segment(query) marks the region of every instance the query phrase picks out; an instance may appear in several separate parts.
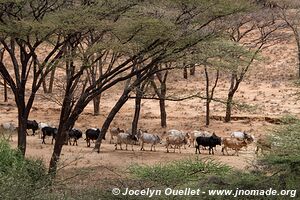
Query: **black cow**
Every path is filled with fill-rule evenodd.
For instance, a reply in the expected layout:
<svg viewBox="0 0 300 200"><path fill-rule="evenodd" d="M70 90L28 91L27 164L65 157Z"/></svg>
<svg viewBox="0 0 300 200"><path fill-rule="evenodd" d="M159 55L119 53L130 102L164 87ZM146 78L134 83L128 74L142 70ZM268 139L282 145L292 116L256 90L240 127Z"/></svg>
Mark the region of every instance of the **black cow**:
<svg viewBox="0 0 300 200"><path fill-rule="evenodd" d="M45 141L45 137L48 136L52 136L52 140L51 144L53 144L53 141L56 137L58 129L57 128L53 128L48 126L44 127L42 129L42 144L46 144Z"/></svg>
<svg viewBox="0 0 300 200"><path fill-rule="evenodd" d="M73 147L76 142L76 146L78 146L77 141L79 139L82 137L82 131L78 129L73 128L73 129L68 132L68 139L70 146L71 144L71 139L73 139Z"/></svg>
<svg viewBox="0 0 300 200"><path fill-rule="evenodd" d="M87 129L86 132L86 139L85 139L87 143L87 147L90 147L90 140L94 141L95 140L99 137L100 133L100 129L90 128L92 129ZM106 139L104 138L103 138L104 140Z"/></svg>
<svg viewBox="0 0 300 200"><path fill-rule="evenodd" d="M34 136L35 135L35 131L39 129L38 122L37 124L36 120L27 120L27 125L26 129L31 129L33 133L32 135ZM28 133L27 134L28 136Z"/></svg>
<svg viewBox="0 0 300 200"><path fill-rule="evenodd" d="M197 149L199 152L199 154L201 154L199 146L201 145L202 146L207 147L208 145L209 149L209 154L211 154L211 150L212 150L212 154L214 154L213 147L216 147L216 145L221 145L221 137L219 137L213 133L213 135L209 137L205 137L201 136L196 138L197 145L195 146L196 150L195 154L196 153L197 155Z"/></svg>

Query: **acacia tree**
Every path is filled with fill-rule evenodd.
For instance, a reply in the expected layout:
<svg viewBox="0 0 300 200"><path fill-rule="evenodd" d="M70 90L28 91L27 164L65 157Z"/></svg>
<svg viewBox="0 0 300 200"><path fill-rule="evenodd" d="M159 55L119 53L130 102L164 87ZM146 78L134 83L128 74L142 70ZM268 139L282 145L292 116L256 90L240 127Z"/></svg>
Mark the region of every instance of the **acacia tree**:
<svg viewBox="0 0 300 200"><path fill-rule="evenodd" d="M155 61L150 62L141 70L130 70L133 66L132 62L145 52L152 52L152 56L159 56L159 52L153 51L155 47L161 45L163 41L157 40L149 42L143 49L136 54L130 57L125 57L125 55L120 53L118 57L119 65L110 64L104 68L104 73L94 83L85 88L81 88L82 93L74 99L75 94L80 79L86 70L100 58L90 55L94 55L94 50L109 49L120 52L123 44L123 49L128 49L129 41L132 34L121 36L116 28L122 28L122 35L127 31L123 29L124 21L114 20L119 17L119 14L127 11L136 4L116 2L106 2L103 4L99 4L83 8L77 7L83 12L80 16L80 20L88 20L91 14L94 14L94 19L99 21L92 24L95 26L89 26L85 29L81 27L78 32L77 37L73 35L74 42L71 46L71 52L73 52L70 57L71 61L70 64L66 70L67 75L65 92L63 100L59 126L53 153L50 163L49 172L54 175L57 167L57 163L65 140L67 131L71 129L81 113L88 103L100 94L116 84L140 73L151 67ZM81 61L76 58L76 51L78 54L78 44L84 40L87 33L94 31L100 35L106 32L104 41L100 36L98 41L92 46L88 46L88 50L84 52L89 54L88 58L90 58L89 62L82 63L78 66L73 63ZM145 62L149 60L148 56L139 62ZM99 25L101 22L106 24L105 28ZM79 19L72 18L75 22ZM66 17L65 15L60 17ZM73 15L73 13L68 14Z"/></svg>
<svg viewBox="0 0 300 200"><path fill-rule="evenodd" d="M284 0L282 1L276 1L276 5L277 6L272 9L278 14L279 18L285 21L286 25L292 32L295 39L296 44L297 48L297 58L298 64L297 62L298 74L299 79L300 77L300 29L300 2L296 0Z"/></svg>
<svg viewBox="0 0 300 200"><path fill-rule="evenodd" d="M139 117L140 117L140 113L142 104L141 105L142 99L142 98L144 95L146 89L149 82L148 79L149 78L148 76L146 80L143 80L141 73L137 73L136 76L136 80L138 84L135 87L135 110L132 122L131 130L131 134L135 135L137 134ZM138 69L142 68L143 63L139 64L141 65L136 65L134 66L134 70L138 70Z"/></svg>
<svg viewBox="0 0 300 200"><path fill-rule="evenodd" d="M50 75L48 88L47 85L47 77L46 75L42 82L42 85L44 93L52 93L54 84L55 77L56 67L52 67L54 68L52 69Z"/></svg>
<svg viewBox="0 0 300 200"><path fill-rule="evenodd" d="M175 31L182 32L176 36L181 36L178 38L176 37L171 39L172 43L168 42L169 45L166 46L168 51L165 52L157 62L158 63L168 62L171 58L182 57L186 51L189 52L190 48L198 43L206 40L206 39L214 37L218 32L216 27L212 26L212 22L214 22L223 17L243 10L249 6L248 2L221 2L213 2L203 1L205 2L194 1L184 2L186 1L177 3L172 2L172 6L165 6L168 4L163 4L163 9L168 10L171 8L175 8L179 9L175 13L173 9L171 12L166 12L166 14L172 14L171 15L173 22L180 29ZM95 150L99 152L101 144L102 138L106 133L108 129L109 125L116 113L122 106L120 102L127 98L126 94L121 96L120 101L117 102L109 114L103 125L101 129L101 134L97 140L95 146ZM160 14L158 11L152 11L156 16ZM172 34L179 32L170 32L169 36ZM161 19L163 15L161 13L160 17ZM171 17L167 15L167 19ZM215 13L212 16L211 13ZM198 37L192 37L196 35ZM160 34L155 34L156 36ZM152 76L151 74L148 75Z"/></svg>
<svg viewBox="0 0 300 200"><path fill-rule="evenodd" d="M116 105L103 124L101 129L101 133L96 142L95 148L99 151L102 139L105 135L110 123L114 116L116 111L127 98L131 90L146 79L156 73L156 65L172 55L173 56L182 52L188 48L214 35L215 33L212 22L217 19L245 8L245 4L242 4L232 1L231 7L227 7L228 2L223 1L214 3L208 1L200 2L195 0L185 2L164 1L163 3L159 1L149 2L119 1L95 3L91 6L77 7L76 16L70 13L71 16L66 16L65 12L63 17L75 24L78 20L86 25L75 30L81 36L77 38L81 43L88 32L93 31L105 35L96 42L94 47L88 47L92 52L101 49L113 50L113 52L121 52L117 62L113 65L106 66L103 74L97 79L95 83L81 90L81 94L75 99L72 98L79 81L86 70L90 65L77 64L72 66L71 75L67 80L66 86L66 90L61 111L59 128L49 168L49 172L55 175L55 172L67 131L71 129L81 113L90 101L103 92L111 88L119 82L123 82L131 78L140 74L140 78L135 80L123 93ZM186 21L191 21L190 26L186 29L182 29L182 23ZM192 8L194 12L185 13L185 10ZM78 10L83 12L80 13L80 19L76 18ZM137 70L136 65L142 65ZM74 45L74 52L78 48ZM94 61L98 59L94 57Z"/></svg>
<svg viewBox="0 0 300 200"><path fill-rule="evenodd" d="M244 57L246 57L248 51L242 47L238 47L235 43L228 41L222 38L217 39L209 40L195 45L191 50L194 52L183 58L189 65L194 66L198 65L198 67L202 67L204 71L205 83L205 96L203 97L196 95L202 99L205 99L206 119L206 126L210 125L210 105L212 101L218 101L214 97L216 87L217 87L221 72L225 72L233 65L241 61L234 55L239 54L239 55L243 53Z"/></svg>
<svg viewBox="0 0 300 200"><path fill-rule="evenodd" d="M230 74L231 72L230 86L228 91L226 103L226 107L225 122L229 122L231 119L231 115L233 102L233 98L240 85L244 79L246 74L254 61L255 61L259 53L264 49L270 46L276 44L282 38L274 33L283 26L281 23L276 23L275 16L268 9L264 8L264 9L249 13L238 15L238 21L236 18L232 19L232 22L229 26L228 33L232 41L238 44L244 48L248 49L248 52L243 51L237 52L238 51L233 52L232 57L235 57L239 62L234 63L229 69Z"/></svg>
<svg viewBox="0 0 300 200"><path fill-rule="evenodd" d="M216 89L218 83L220 71L220 69L218 68L213 71L217 71L215 73L215 79L212 87L210 90L210 78L208 66L205 63L204 65L205 76L206 82L205 80L206 90L206 125L207 127L210 123L210 104L213 98L215 89Z"/></svg>
<svg viewBox="0 0 300 200"><path fill-rule="evenodd" d="M35 96L45 77L53 68L54 63L61 58L64 50L64 43L61 37L58 36L54 37L59 22L49 19L55 12L59 12L64 6L66 2L57 0L41 1L34 0L26 1L5 1L0 3L0 43L5 51L4 58L0 63L0 73L11 89L14 94L15 100L18 110L18 147L24 156L26 149L26 131L27 121ZM41 56L36 52L47 47L46 56ZM29 77L34 81L28 81Z"/></svg>
<svg viewBox="0 0 300 200"><path fill-rule="evenodd" d="M156 76L151 77L151 84L153 88L155 93L159 98L160 113L161 123L161 127L163 128L167 127L167 114L166 110L165 101L167 90L167 86L166 84L169 71L168 69L172 67L172 62L167 62L169 63L165 63L165 70L155 73L155 75ZM162 65L164 64L160 64L159 66L158 64L158 69L162 70L163 69ZM155 83L155 77L158 80L159 88L156 81Z"/></svg>
<svg viewBox="0 0 300 200"><path fill-rule="evenodd" d="M100 50L100 52L94 52L96 53L90 55L89 53L85 52L87 50L86 46L91 46L95 45L95 42L97 42L101 36L96 36L91 33L90 33L83 45L81 43L80 45L80 49L82 56L82 58L83 62L87 63L90 67L86 69L87 74L87 78L89 85L92 85L96 83L97 79L103 75L103 69L105 68L104 64L109 63L109 69L113 66L120 56L119 53L104 49L105 50ZM93 99L94 112L94 115L99 115L100 113L100 104L101 94L100 94ZM88 63L91 61L96 61L92 64ZM93 58L97 58L96 60ZM100 84L102 83L98 83L96 84Z"/></svg>

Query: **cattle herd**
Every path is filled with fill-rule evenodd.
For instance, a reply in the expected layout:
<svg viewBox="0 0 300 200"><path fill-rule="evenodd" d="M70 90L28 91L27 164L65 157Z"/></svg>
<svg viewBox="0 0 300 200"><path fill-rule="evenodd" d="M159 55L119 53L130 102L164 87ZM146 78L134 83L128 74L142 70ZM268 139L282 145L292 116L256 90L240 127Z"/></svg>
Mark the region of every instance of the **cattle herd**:
<svg viewBox="0 0 300 200"><path fill-rule="evenodd" d="M156 134L149 133L140 129L136 132L138 133L133 135L131 130L124 131L123 129L113 127L110 130L110 144L114 143L116 151L119 147L122 151L122 144L125 144L125 148L127 151L127 146L131 144L131 150L134 150L133 146L138 144L141 146L140 150L145 151L145 144L150 144L150 151L156 151L155 146L158 144L164 144L167 154L170 148L175 152L177 148L181 154L181 147L187 148L186 146L195 148L195 153L201 153L200 150L208 149L209 154L214 154L214 150L218 144L222 147L222 153L226 152L228 156L227 148L234 150L236 155L238 156L238 152L243 148L247 148L248 145L255 141L257 145L256 154L261 148L261 151L271 148L271 144L264 138L259 137L256 141L253 135L245 132L232 132L230 136L221 138L214 133L210 133L205 131L195 131L185 132L173 129L163 133L165 137L164 141ZM51 143L52 145L56 137L58 129L42 122L38 123L34 120L28 120L27 127L28 130L32 130L32 135L35 135L36 131L40 130L42 144L46 144L45 140L47 135L53 138ZM77 141L84 136L81 130L74 128L72 130L68 131L66 144L78 145ZM91 141L95 141L100 135L100 129L96 128L90 128L85 131L85 140L88 148L91 146ZM16 127L11 123L3 123L2 128L9 130L16 130Z"/></svg>

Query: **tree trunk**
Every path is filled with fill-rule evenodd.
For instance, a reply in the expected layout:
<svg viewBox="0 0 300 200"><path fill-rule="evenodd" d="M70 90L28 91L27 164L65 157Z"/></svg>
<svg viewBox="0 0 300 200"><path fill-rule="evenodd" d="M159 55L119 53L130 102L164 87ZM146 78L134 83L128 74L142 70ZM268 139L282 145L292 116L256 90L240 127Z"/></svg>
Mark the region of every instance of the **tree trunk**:
<svg viewBox="0 0 300 200"><path fill-rule="evenodd" d="M195 75L195 65L192 65L190 68L190 75L193 76Z"/></svg>
<svg viewBox="0 0 300 200"><path fill-rule="evenodd" d="M4 80L4 102L8 102L8 96L7 91L8 93L7 88L7 83L5 79Z"/></svg>
<svg viewBox="0 0 300 200"><path fill-rule="evenodd" d="M42 85L44 93L47 93L48 92L46 82L46 76L42 81Z"/></svg>
<svg viewBox="0 0 300 200"><path fill-rule="evenodd" d="M18 119L18 148L23 156L25 156L26 150L26 141L27 133L26 135L27 121L27 117L24 116L25 111L24 110L26 109L19 108Z"/></svg>
<svg viewBox="0 0 300 200"><path fill-rule="evenodd" d="M3 84L4 88L4 102L7 102L8 101L7 90L7 83L4 77L3 78L4 83L3 81L4 86ZM0 60L2 64L3 61L4 51L3 47L0 51Z"/></svg>
<svg viewBox="0 0 300 200"><path fill-rule="evenodd" d="M161 127L163 128L167 127L167 123L166 118L167 120L167 115L165 107L165 101L164 99L160 99L159 102L160 106L161 120Z"/></svg>
<svg viewBox="0 0 300 200"><path fill-rule="evenodd" d="M141 86L139 85L136 89L135 107L135 111L134 116L132 123L132 134L136 135L137 133L138 123L140 114L141 106L141 101L143 94L143 92Z"/></svg>
<svg viewBox="0 0 300 200"><path fill-rule="evenodd" d="M54 149L52 155L50 162L49 169L49 174L53 177L55 177L56 176L57 168L58 167L57 164L59 160L62 150L64 143L65 145L66 137L66 129L63 124L65 124L66 123L61 124L60 122L60 127L59 127L57 135L55 139Z"/></svg>
<svg viewBox="0 0 300 200"><path fill-rule="evenodd" d="M297 49L298 53L297 51L298 65L298 78L300 78L300 38L298 34L299 33L295 33L296 41L297 45Z"/></svg>
<svg viewBox="0 0 300 200"><path fill-rule="evenodd" d="M211 99L209 92L209 76L206 64L204 68L205 73L206 83L206 126L208 126L210 122L209 118L210 110L210 106L209 108L210 102L210 97Z"/></svg>
<svg viewBox="0 0 300 200"><path fill-rule="evenodd" d="M232 104L234 95L238 88L240 83L241 83L242 79L243 78L238 79L236 73L232 73L231 82L228 94L226 103L226 107L225 122L230 122L231 120Z"/></svg>
<svg viewBox="0 0 300 200"><path fill-rule="evenodd" d="M300 78L300 43L299 45L298 58L298 78Z"/></svg>
<svg viewBox="0 0 300 200"><path fill-rule="evenodd" d="M211 103L210 99L207 99L206 102L206 126L209 126L210 122L210 101Z"/></svg>
<svg viewBox="0 0 300 200"><path fill-rule="evenodd" d="M160 84L160 90L157 86L154 80L154 77L151 78L151 84L156 94L160 99L159 101L160 109L161 127L163 128L167 127L167 115L165 107L165 103L166 93L167 88L166 84L168 73L168 71L166 71L162 77L162 74L159 72L156 73L156 74Z"/></svg>
<svg viewBox="0 0 300 200"><path fill-rule="evenodd" d="M73 77L75 67L73 57L74 59L74 47L72 47L70 43L66 50L65 57L66 55L66 80L67 84L66 85L64 98L60 115L59 127L56 135L53 153L52 154L49 166L49 174L54 178L56 175L57 169L57 165L61 154L62 148L66 141L67 137L67 131L71 129L74 125L76 118L71 118L72 103L74 96L74 91L76 87L77 82L72 80L72 75ZM77 116L78 118L80 111L80 110L76 110Z"/></svg>
<svg viewBox="0 0 300 200"><path fill-rule="evenodd" d="M51 72L49 84L49 87L47 93L52 93L53 91L53 87L55 75L56 68L53 68Z"/></svg>
<svg viewBox="0 0 300 200"><path fill-rule="evenodd" d="M231 120L232 103L233 98L234 94L235 93L230 92L229 91L226 103L226 109L225 122L230 122Z"/></svg>
<svg viewBox="0 0 300 200"><path fill-rule="evenodd" d="M188 77L188 73L186 65L185 67L184 65L183 74L184 79L187 79Z"/></svg>
<svg viewBox="0 0 300 200"><path fill-rule="evenodd" d="M101 95L99 95L93 99L94 113L95 116L98 116L100 113L100 103Z"/></svg>
<svg viewBox="0 0 300 200"><path fill-rule="evenodd" d="M167 74L165 74L165 80L161 82L161 87L159 104L160 104L161 121L161 127L163 128L167 127L167 115L165 106L166 90L166 78Z"/></svg>
<svg viewBox="0 0 300 200"><path fill-rule="evenodd" d="M95 145L94 150L100 153L100 149L102 141L103 138L104 140L107 131L109 127L115 116L126 102L128 100L128 96L131 90L129 89L125 89L122 95L117 102L110 112L105 120L101 129L101 133L95 143Z"/></svg>
<svg viewBox="0 0 300 200"><path fill-rule="evenodd" d="M68 83L66 88L65 95L60 116L59 126L57 134L55 140L54 148L50 162L49 169L49 175L50 173L52 177L55 177L57 169L57 164L59 160L61 154L62 148L66 141L67 137L67 131L71 129L74 125L76 118L74 119L73 120L70 116L71 110L71 104L73 97L73 92L71 89L72 86L71 83ZM80 110L77 110L78 115L77 117L79 116Z"/></svg>

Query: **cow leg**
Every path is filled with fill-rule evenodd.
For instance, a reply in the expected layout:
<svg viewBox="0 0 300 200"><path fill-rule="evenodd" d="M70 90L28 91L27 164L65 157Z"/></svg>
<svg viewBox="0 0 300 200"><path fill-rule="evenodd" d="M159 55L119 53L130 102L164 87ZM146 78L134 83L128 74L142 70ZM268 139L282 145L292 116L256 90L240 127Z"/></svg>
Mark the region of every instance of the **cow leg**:
<svg viewBox="0 0 300 200"><path fill-rule="evenodd" d="M229 154L226 146L225 149L226 152L228 156Z"/></svg>
<svg viewBox="0 0 300 200"><path fill-rule="evenodd" d="M195 147L195 140L193 138L192 143L192 147Z"/></svg>
<svg viewBox="0 0 300 200"><path fill-rule="evenodd" d="M133 143L131 146L132 146L132 151L134 151L133 147Z"/></svg>
<svg viewBox="0 0 300 200"><path fill-rule="evenodd" d="M117 150L117 142L115 145L115 150Z"/></svg>
<svg viewBox="0 0 300 200"><path fill-rule="evenodd" d="M144 142L142 142L141 147L140 151L141 150L144 150Z"/></svg>
<svg viewBox="0 0 300 200"><path fill-rule="evenodd" d="M233 157L236 153L236 148L232 148L233 151L234 149L234 153L232 155Z"/></svg>
<svg viewBox="0 0 300 200"><path fill-rule="evenodd" d="M179 146L179 153L181 153L181 146Z"/></svg>
<svg viewBox="0 0 300 200"><path fill-rule="evenodd" d="M170 146L168 145L166 146L167 150L167 153L169 153L168 147Z"/></svg>
<svg viewBox="0 0 300 200"><path fill-rule="evenodd" d="M45 141L45 135L43 135L42 138L42 144L46 144Z"/></svg>
<svg viewBox="0 0 300 200"><path fill-rule="evenodd" d="M35 131L36 130L32 129L33 132L31 136L35 136Z"/></svg>
<svg viewBox="0 0 300 200"><path fill-rule="evenodd" d="M190 139L190 143L189 143L188 147L191 147L193 145L194 148L193 142L194 143L193 139Z"/></svg>
<svg viewBox="0 0 300 200"><path fill-rule="evenodd" d="M255 152L255 154L258 154L259 148L257 145Z"/></svg>
<svg viewBox="0 0 300 200"><path fill-rule="evenodd" d="M201 154L200 149L200 145L197 144L196 147L196 152L195 152L197 155L197 149L200 155Z"/></svg>

